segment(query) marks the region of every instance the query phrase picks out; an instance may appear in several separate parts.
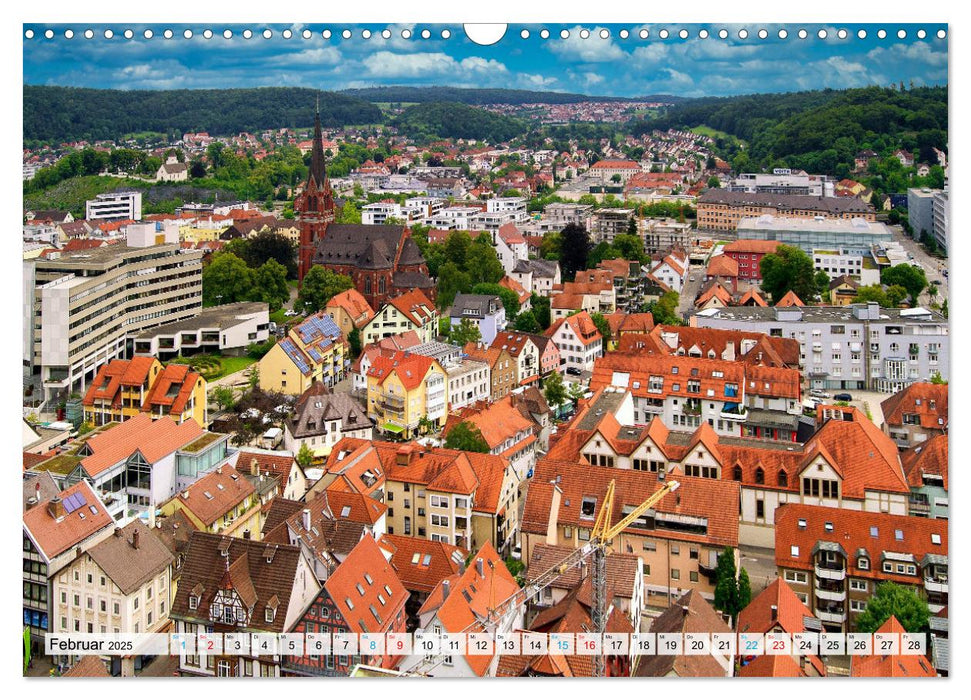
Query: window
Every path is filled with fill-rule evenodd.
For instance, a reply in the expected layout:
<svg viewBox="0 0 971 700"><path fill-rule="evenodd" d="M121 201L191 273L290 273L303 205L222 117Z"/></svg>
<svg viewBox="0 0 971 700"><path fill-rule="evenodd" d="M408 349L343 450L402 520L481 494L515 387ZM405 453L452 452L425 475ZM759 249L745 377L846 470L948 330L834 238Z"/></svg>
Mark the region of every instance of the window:
<svg viewBox="0 0 971 700"><path fill-rule="evenodd" d="M780 469L778 473L778 486L783 487L788 487L788 475L784 470Z"/></svg>
<svg viewBox="0 0 971 700"><path fill-rule="evenodd" d="M596 506L597 500L596 498L588 497L583 497L581 504L581 518L593 518Z"/></svg>
<svg viewBox="0 0 971 700"><path fill-rule="evenodd" d="M799 546L795 545L791 545L790 549L790 553L792 558L798 558L800 553L800 551Z"/></svg>
<svg viewBox="0 0 971 700"><path fill-rule="evenodd" d="M191 610L195 610L198 608L199 600L198 596L190 595L188 601L190 611ZM116 602L115 607L115 614L118 614L118 605Z"/></svg>
<svg viewBox="0 0 971 700"><path fill-rule="evenodd" d="M758 499L756 502L756 519L765 519L765 507L764 500Z"/></svg>
<svg viewBox="0 0 971 700"><path fill-rule="evenodd" d="M866 592L868 589L868 585L866 581L857 579L850 579L850 590Z"/></svg>
<svg viewBox="0 0 971 700"><path fill-rule="evenodd" d="M755 480L756 484L765 484L765 476L764 471L762 467L758 467L755 472Z"/></svg>
<svg viewBox="0 0 971 700"><path fill-rule="evenodd" d="M857 568L864 570L869 570L869 562L867 558L862 557L858 559Z"/></svg>
<svg viewBox="0 0 971 700"><path fill-rule="evenodd" d="M802 583L806 583L808 579L806 572L792 571L787 570L784 575L784 577L787 582Z"/></svg>
<svg viewBox="0 0 971 700"><path fill-rule="evenodd" d="M692 582L698 582L699 580L699 575L697 571L690 571L689 574L689 580Z"/></svg>
<svg viewBox="0 0 971 700"><path fill-rule="evenodd" d="M680 570L678 569L671 569L671 579L676 581L680 579Z"/></svg>
<svg viewBox="0 0 971 700"><path fill-rule="evenodd" d="M884 562L883 565L883 571L887 573L892 573L893 571L893 567L891 563L892 562Z"/></svg>

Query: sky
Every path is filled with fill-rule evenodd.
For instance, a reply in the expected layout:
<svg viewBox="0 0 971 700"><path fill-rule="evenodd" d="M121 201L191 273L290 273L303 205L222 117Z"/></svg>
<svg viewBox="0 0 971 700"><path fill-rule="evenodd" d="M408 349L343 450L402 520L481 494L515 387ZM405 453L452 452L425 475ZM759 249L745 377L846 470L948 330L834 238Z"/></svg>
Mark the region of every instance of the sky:
<svg viewBox="0 0 971 700"><path fill-rule="evenodd" d="M880 25L744 25L750 36L739 39L740 25L510 25L502 41L487 47L472 42L459 25L99 25L92 39L81 36L87 25L23 25L35 38L24 38L24 84L125 89L229 88L276 86L296 86L330 90L388 85L438 85L527 89L629 97L660 93L691 97L896 84L938 85L948 83L948 39L936 35L946 25L888 25L886 39L876 36ZM102 36L106 26L116 33L110 40ZM214 36L205 40L201 31L209 26ZM131 40L121 36L128 27L135 32ZM697 37L703 27L711 34L706 40ZM790 33L787 39L777 37L782 26ZM249 40L241 35L246 27L255 33ZM689 30L688 40L677 37L682 28ZM765 40L755 34L763 27L769 34ZM340 36L345 27L353 32L348 40ZM164 39L162 31L171 28L174 38ZM837 29L847 29L847 38L838 39ZM294 34L289 40L281 35L288 27ZM267 40L261 34L267 27L274 34ZM155 33L152 39L143 37L146 27ZM195 32L190 40L182 35L186 28ZM547 40L539 36L542 28L551 32ZM724 40L716 35L722 28L729 32ZM631 32L626 40L619 35L622 28ZM924 40L917 37L918 28L927 31ZM798 29L806 29L808 37L798 38ZM671 32L666 39L658 35L663 28ZM227 28L234 34L230 40L222 36ZM823 40L816 35L821 28L828 32ZM67 29L74 30L74 38L63 37ZM440 35L445 28L452 33L447 40ZM391 38L381 36L383 29L391 29ZM403 29L413 32L409 39L402 38ZM859 29L867 31L866 39L856 36ZM48 29L54 32L53 40L43 36ZM582 28L590 32L588 39L580 36ZM903 27L906 39L895 35Z"/></svg>

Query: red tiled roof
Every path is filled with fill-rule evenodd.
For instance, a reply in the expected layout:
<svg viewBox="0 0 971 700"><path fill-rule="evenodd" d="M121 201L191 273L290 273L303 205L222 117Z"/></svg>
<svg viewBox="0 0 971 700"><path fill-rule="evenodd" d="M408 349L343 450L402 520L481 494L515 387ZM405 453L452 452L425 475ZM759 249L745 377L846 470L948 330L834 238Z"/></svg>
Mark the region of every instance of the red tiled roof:
<svg viewBox="0 0 971 700"><path fill-rule="evenodd" d="M737 304L740 306L745 306L750 304L761 307L768 307L767 303L758 292L758 291L753 288L744 293Z"/></svg>
<svg viewBox="0 0 971 700"><path fill-rule="evenodd" d="M435 306L420 290L415 289L398 296L391 298L387 302L397 309L410 321L420 328L432 320Z"/></svg>
<svg viewBox="0 0 971 700"><path fill-rule="evenodd" d="M486 617L500 603L518 591L519 586L491 544L487 542L474 557L472 562L463 574L449 577L449 594L445 598L442 581L437 585L419 611L422 615L437 610L436 614L445 632L450 633L479 630L482 625L476 626L477 621ZM492 661L492 657L485 655L467 655L466 661L477 676L484 676ZM477 572L481 565L482 575Z"/></svg>
<svg viewBox="0 0 971 700"><path fill-rule="evenodd" d="M749 632L755 634L764 634L775 631L793 634L806 631L804 619L814 617L811 612L782 578L776 578L739 613L736 627L739 633ZM771 607L775 605L775 618Z"/></svg>
<svg viewBox="0 0 971 700"><path fill-rule="evenodd" d="M445 578L459 574L467 554L466 550L441 542L437 542L421 538L399 535L383 534L378 542L379 546L391 553L391 564L405 587L411 591L429 593Z"/></svg>
<svg viewBox="0 0 971 700"><path fill-rule="evenodd" d="M789 503L778 507L775 512L775 526L776 538L775 555L776 565L781 568L808 570L813 567L813 550L819 541L836 543L847 554L846 572L849 577L875 577L908 585L915 584L915 576L884 572L879 568L882 552L891 552L913 555L918 564L926 554L948 555L948 521L935 519ZM869 563L868 569L858 569L858 550L865 550ZM940 545L933 542L932 535L940 538ZM802 520L807 524L804 528L798 524ZM830 523L833 527L829 530L825 523ZM797 554L793 554L793 547L797 547Z"/></svg>
<svg viewBox="0 0 971 700"><path fill-rule="evenodd" d="M326 308L342 308L347 313L354 323L355 327L361 327L372 319L375 313L364 297L355 289L349 289L331 298L327 304Z"/></svg>
<svg viewBox="0 0 971 700"><path fill-rule="evenodd" d="M944 384L939 385L927 382L918 382L912 384L881 402L881 407L885 421L888 425L897 426L903 425L903 414L916 414L919 418L921 429L941 431L946 430L948 423L948 385Z"/></svg>
<svg viewBox="0 0 971 700"><path fill-rule="evenodd" d="M709 262L707 270L707 275L712 277L716 276L737 277L739 272L738 261L729 256L723 254L714 257Z"/></svg>
<svg viewBox="0 0 971 700"><path fill-rule="evenodd" d="M558 487L562 493L558 514L559 524L580 527L592 527L595 520L581 515L581 504L585 496L593 496L601 504L611 480L617 481L612 522L619 522L623 517L623 507L639 505L661 487L656 474L544 458L538 461L533 481L527 495L521 523L523 532L546 534L548 525L554 484L559 476ZM654 508L658 514L695 516L707 519L707 535L679 532L669 532L662 529L644 530L635 524L628 528L629 532L656 537L700 542L720 546L738 546L738 509L739 485L735 482L677 475L680 486L677 492L667 495Z"/></svg>
<svg viewBox="0 0 971 700"><path fill-rule="evenodd" d="M896 678L909 677L936 677L936 673L926 656L897 654L891 655L878 655L851 657L850 676L856 677ZM877 633L901 634L907 632L895 616L891 616L877 631Z"/></svg>
<svg viewBox="0 0 971 700"><path fill-rule="evenodd" d="M633 169L640 170L640 166L637 162L629 160L612 160L604 159L593 164L590 169Z"/></svg>
<svg viewBox="0 0 971 700"><path fill-rule="evenodd" d="M805 306L804 302L790 289L775 306L778 307L789 307L798 306L800 307Z"/></svg>
<svg viewBox="0 0 971 700"><path fill-rule="evenodd" d="M912 488L919 489L925 486L924 475L931 475L941 477L944 490L948 491L948 437L944 434L939 434L924 442L920 443L901 453L901 460L908 482Z"/></svg>
<svg viewBox="0 0 971 700"><path fill-rule="evenodd" d="M103 432L99 432L86 440L86 447L93 453L83 458L81 464L88 475L94 477L106 469L120 462L133 454L136 450L140 452L148 463L153 464L162 458L187 445L204 433L203 429L191 418L178 425L168 415L155 421L148 414L142 413Z"/></svg>
<svg viewBox="0 0 971 700"><path fill-rule="evenodd" d="M755 657L750 663L740 666L737 677L756 678L768 677L772 678L793 677L803 677L807 675L793 657L789 655L765 655Z"/></svg>
<svg viewBox="0 0 971 700"><path fill-rule="evenodd" d="M235 469L228 465L224 465L207 474L179 493L172 499L179 502L185 510L192 513L208 528L251 496L255 490L252 484Z"/></svg>
<svg viewBox="0 0 971 700"><path fill-rule="evenodd" d="M781 243L777 241L746 239L740 239L724 245L723 253L747 253L766 254L775 253Z"/></svg>
<svg viewBox="0 0 971 700"><path fill-rule="evenodd" d="M205 381L198 372L194 371L190 366L170 364L159 374L143 407L147 411L157 411L159 407L167 407L169 414L177 416L183 412L196 386Z"/></svg>
<svg viewBox="0 0 971 700"><path fill-rule="evenodd" d="M491 450L501 445L508 439L513 438L520 432L530 430L532 426L531 422L525 418L513 404L512 396L507 396L496 402L470 408L459 413L449 415L442 433L444 438L454 426L462 422L468 422L477 427Z"/></svg>
<svg viewBox="0 0 971 700"><path fill-rule="evenodd" d="M407 352L395 352L391 357L379 356L373 360L367 376L379 379L382 385L392 374L396 375L406 390L410 391L420 386L433 366L437 366L437 362L432 358L420 355L413 354Z"/></svg>
<svg viewBox="0 0 971 700"><path fill-rule="evenodd" d="M367 533L325 582L324 587L352 633L385 631L391 629L404 606L409 594L371 535Z"/></svg>
<svg viewBox="0 0 971 700"><path fill-rule="evenodd" d="M513 357L518 358L528 343L535 345L528 335L522 332L501 332L496 335L491 345L491 349L504 349Z"/></svg>
<svg viewBox="0 0 971 700"><path fill-rule="evenodd" d="M40 503L23 514L23 524L30 537L41 552L50 560L73 547L80 544L100 530L114 524L113 520L92 488L86 481L81 481L53 498L59 498L62 504L73 496L79 496L84 499L85 503L68 514L65 507L64 516L58 521L49 510L51 499Z"/></svg>

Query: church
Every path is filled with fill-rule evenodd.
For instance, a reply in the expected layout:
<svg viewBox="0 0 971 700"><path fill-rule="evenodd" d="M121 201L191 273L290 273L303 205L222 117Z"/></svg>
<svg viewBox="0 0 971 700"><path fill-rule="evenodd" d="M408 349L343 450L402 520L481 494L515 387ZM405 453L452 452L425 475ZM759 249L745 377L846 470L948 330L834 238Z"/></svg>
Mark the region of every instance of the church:
<svg viewBox="0 0 971 700"><path fill-rule="evenodd" d="M426 263L408 228L400 225L335 224L336 208L332 191L327 175L318 108L316 113L310 170L305 188L295 201L294 210L300 233L298 275L301 282L313 265L320 265L351 278L356 288L373 308L378 308L388 299L413 290L421 290L429 299L434 299L435 285L429 276Z"/></svg>

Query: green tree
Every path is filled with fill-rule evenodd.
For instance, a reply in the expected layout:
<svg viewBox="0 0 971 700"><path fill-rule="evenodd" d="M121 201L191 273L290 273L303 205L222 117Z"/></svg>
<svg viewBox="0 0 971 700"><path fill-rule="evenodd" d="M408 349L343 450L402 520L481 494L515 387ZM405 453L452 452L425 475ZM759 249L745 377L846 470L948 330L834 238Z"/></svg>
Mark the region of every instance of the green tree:
<svg viewBox="0 0 971 700"><path fill-rule="evenodd" d="M269 259L255 271L254 292L253 296L257 297L268 304L271 312L280 308L290 299L290 289L287 283L286 268L274 259Z"/></svg>
<svg viewBox="0 0 971 700"><path fill-rule="evenodd" d="M567 390L561 374L557 371L553 371L546 379L544 383L544 396L549 406L554 407L558 407L566 401L567 397Z"/></svg>
<svg viewBox="0 0 971 700"><path fill-rule="evenodd" d="M930 612L926 602L909 588L888 581L879 584L874 594L869 600L865 609L856 619L857 632L873 633L893 615L907 632L916 633L927 631Z"/></svg>
<svg viewBox="0 0 971 700"><path fill-rule="evenodd" d="M190 163L188 176L192 179L197 179L206 177L207 173L205 165L201 160L195 159Z"/></svg>
<svg viewBox="0 0 971 700"><path fill-rule="evenodd" d="M612 245L620 254L624 259L629 261L646 262L647 257L643 247L643 242L639 235L635 234L620 234L615 237Z"/></svg>
<svg viewBox="0 0 971 700"><path fill-rule="evenodd" d="M605 349L607 344L612 338L612 334L609 322L607 320L603 314L599 313L591 313L591 319L603 338L602 342Z"/></svg>
<svg viewBox="0 0 971 700"><path fill-rule="evenodd" d="M531 295L530 303L531 309L536 320L542 330L548 329L552 321L551 316L550 299L539 295L534 292Z"/></svg>
<svg viewBox="0 0 971 700"><path fill-rule="evenodd" d="M235 397L234 390L229 386L220 385L214 388L211 393L211 399L218 406L220 410L225 410L232 409L235 404Z"/></svg>
<svg viewBox="0 0 971 700"><path fill-rule="evenodd" d="M740 571L738 583L738 606L739 612L743 610L750 604L752 597L752 593L749 575L744 566Z"/></svg>
<svg viewBox="0 0 971 700"><path fill-rule="evenodd" d="M251 300L253 293L255 278L255 272L247 266L245 262L231 253L223 252L215 254L211 262L205 268L202 275L203 289L203 306L210 306Z"/></svg>
<svg viewBox="0 0 971 700"><path fill-rule="evenodd" d="M462 318L458 324L451 325L449 329L448 337L451 344L463 347L468 343L478 343L482 338L481 332L478 326L472 319L466 318Z"/></svg>
<svg viewBox="0 0 971 700"><path fill-rule="evenodd" d="M734 619L741 609L739 605L740 601L739 590L734 554L734 550L727 545L717 557L716 572L716 579L714 595L714 607Z"/></svg>
<svg viewBox="0 0 971 700"><path fill-rule="evenodd" d="M511 319L518 313L520 306L518 295L512 290L495 283L479 283L472 287L471 293L479 295L492 295L500 297L504 307L507 319Z"/></svg>
<svg viewBox="0 0 971 700"><path fill-rule="evenodd" d="M302 442L301 445L294 458L298 465L305 470L312 466L314 456L313 452L307 444L306 442Z"/></svg>
<svg viewBox="0 0 971 700"><path fill-rule="evenodd" d="M622 256L619 250L606 241L602 241L592 248L587 258L586 268L590 269L598 267L602 261L617 259Z"/></svg>
<svg viewBox="0 0 971 700"><path fill-rule="evenodd" d="M707 180L707 188L720 188L721 183L718 177L713 175Z"/></svg>
<svg viewBox="0 0 971 700"><path fill-rule="evenodd" d="M810 303L817 298L817 286L811 257L800 248L794 246L780 245L775 253L765 255L760 262L760 272L762 279L762 288L771 295L773 303L778 303L789 291L793 291L804 303Z"/></svg>
<svg viewBox="0 0 971 700"><path fill-rule="evenodd" d="M486 453L490 451L488 444L483 437L480 430L473 424L467 421L462 421L450 429L445 440L445 447L469 452Z"/></svg>
<svg viewBox="0 0 971 700"><path fill-rule="evenodd" d="M931 383L939 385L947 385L948 383L946 380L945 381L939 371L935 371L931 378Z"/></svg>
<svg viewBox="0 0 971 700"><path fill-rule="evenodd" d="M886 285L898 285L904 288L916 306L920 294L928 285L927 277L922 267L904 263L892 267L884 268L881 272L881 282Z"/></svg>
<svg viewBox="0 0 971 700"><path fill-rule="evenodd" d="M359 329L355 327L351 331L348 336L348 340L351 352L354 357L358 357L362 350L362 341Z"/></svg>
<svg viewBox="0 0 971 700"><path fill-rule="evenodd" d="M887 293L880 284L873 284L859 287L856 294L851 301L853 303L861 303L876 302L882 307L890 307Z"/></svg>
<svg viewBox="0 0 971 700"><path fill-rule="evenodd" d="M346 200L342 208L335 217L335 223L348 224L360 224L362 220L361 217L361 213L353 203L350 200Z"/></svg>
<svg viewBox="0 0 971 700"><path fill-rule="evenodd" d="M592 247L589 235L584 226L571 223L567 225L561 233L560 266L563 281L572 281L578 271L587 269L587 261Z"/></svg>
<svg viewBox="0 0 971 700"><path fill-rule="evenodd" d="M78 436L82 436L92 431L95 426L89 421L83 421L79 426L77 430Z"/></svg>
<svg viewBox="0 0 971 700"><path fill-rule="evenodd" d="M296 305L303 309L307 313L313 313L323 309L333 296L352 288L353 282L350 277L338 273L319 265L314 265L303 279L297 299Z"/></svg>
<svg viewBox="0 0 971 700"><path fill-rule="evenodd" d="M561 254L562 234L558 232L550 232L543 236L540 246L540 252L539 254L542 259L553 260L559 260Z"/></svg>
<svg viewBox="0 0 971 700"><path fill-rule="evenodd" d="M529 333L538 333L542 330L532 310L525 310L516 315L513 325L514 330Z"/></svg>
<svg viewBox="0 0 971 700"><path fill-rule="evenodd" d="M439 308L444 309L451 306L456 295L470 289L472 285L470 276L461 269L456 263L446 262L439 269L436 283L437 291L436 301Z"/></svg>
<svg viewBox="0 0 971 700"><path fill-rule="evenodd" d="M680 303L680 299L677 293L672 290L662 294L659 299L646 305L645 310L651 313L655 324L658 325L682 325L682 319L678 311Z"/></svg>
<svg viewBox="0 0 971 700"><path fill-rule="evenodd" d="M264 231L251 238L245 239L235 239L232 243L245 240L246 244L243 253L239 255L253 268L258 268L269 260L274 260L285 268L286 274L289 279L296 279L297 273L296 247L287 237L272 231Z"/></svg>
<svg viewBox="0 0 971 700"><path fill-rule="evenodd" d="M575 403L584 397L587 391L587 390L580 382L569 383L568 394L569 399Z"/></svg>

